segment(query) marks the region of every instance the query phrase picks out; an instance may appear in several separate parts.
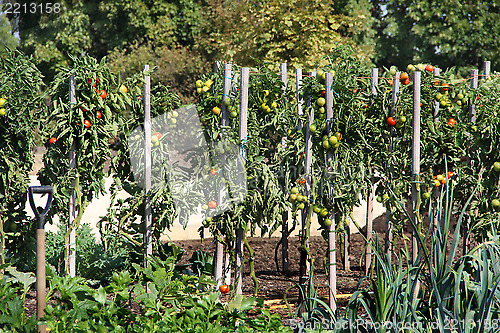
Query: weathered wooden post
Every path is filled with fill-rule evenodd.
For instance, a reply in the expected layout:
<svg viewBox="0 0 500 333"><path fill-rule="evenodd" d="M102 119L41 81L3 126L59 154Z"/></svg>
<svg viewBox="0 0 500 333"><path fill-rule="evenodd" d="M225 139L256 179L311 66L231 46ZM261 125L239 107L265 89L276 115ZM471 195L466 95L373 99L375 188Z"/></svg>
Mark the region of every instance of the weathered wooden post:
<svg viewBox="0 0 500 333"><path fill-rule="evenodd" d="M337 288L336 273L336 238L335 228L336 230L335 212L331 210L329 218L332 220L332 224L328 228L328 244L329 262L328 266L329 280L329 306L335 313L337 308L336 299ZM332 135L333 104L333 91L332 87L333 81L333 77L332 73L326 73L325 79L326 115L326 130L329 136ZM327 155L327 166L329 166L334 157L333 152L328 150ZM332 187L331 191L333 191Z"/></svg>
<svg viewBox="0 0 500 333"><path fill-rule="evenodd" d="M145 153L144 157L145 165L145 191L146 195L145 200L145 226L143 239L144 245L144 267L148 267L148 263L149 259L152 255L152 214L150 193L151 187L151 163L152 165L151 156L151 117L150 113L151 103L151 87L149 71L149 65L143 65L143 77L144 81L143 90L144 124L144 142L145 146L144 149Z"/></svg>
<svg viewBox="0 0 500 333"><path fill-rule="evenodd" d="M247 137L247 124L248 102L249 73L249 68L241 68L240 81L240 104L239 127L239 139L242 143L240 147L240 154L246 161L246 149L245 144ZM236 274L236 295L242 295L242 284L243 262L243 237L245 232L243 228L236 228L236 268L235 270ZM246 179L242 180L246 182Z"/></svg>
<svg viewBox="0 0 500 333"><path fill-rule="evenodd" d="M368 275L372 260L372 251L371 243L373 236L373 219L374 201L375 187L374 176L372 176L371 184L372 184L371 188L369 191L367 198L366 228L367 232L366 236L367 240L367 245L365 261L365 274ZM377 94L378 78L378 68L373 68L371 75L371 94L374 98Z"/></svg>

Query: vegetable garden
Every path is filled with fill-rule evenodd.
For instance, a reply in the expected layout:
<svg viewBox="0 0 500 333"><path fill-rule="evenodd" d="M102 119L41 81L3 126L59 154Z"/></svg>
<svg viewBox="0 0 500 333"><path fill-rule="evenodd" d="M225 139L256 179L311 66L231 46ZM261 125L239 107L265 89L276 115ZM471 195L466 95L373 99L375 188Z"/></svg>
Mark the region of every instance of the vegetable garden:
<svg viewBox="0 0 500 333"><path fill-rule="evenodd" d="M253 68L218 63L196 82L197 105L182 106L180 97L161 84L150 86L148 66L135 76L124 78L110 71L105 61L85 56L72 58L71 68L62 68L47 87L31 59L16 51L0 59L0 138L0 221L2 284L0 291L0 332L50 331L55 332L178 332L286 332L296 330L352 332L498 332L500 308L499 280L500 142L500 82L486 61L482 74L474 69L468 79L459 77L455 68L440 70L428 64L409 65L402 72L394 66L383 70L366 68L349 47L338 46L305 75L299 67L292 74L285 64L260 64ZM288 235L299 228L300 268L295 284L299 294L295 325L287 325L258 298L258 281L254 269L254 252L247 237L266 237L281 229L281 236L274 260L283 275L289 276ZM62 230L56 235L47 235L47 306L31 317L25 314L25 298L35 281L35 221L26 216L28 174L33 164L32 150L38 140L47 147L38 177L42 185L53 186L54 198L47 222L58 216ZM337 306L337 262L349 269L350 222L366 224L366 231L357 226L366 242L365 275L345 306ZM185 226L195 213L204 216L199 236L215 240L215 255L197 251L186 266L178 264L183 251L173 243L161 244L159 236L177 220ZM98 243L82 225L82 215L92 199L105 193L105 178L112 177L112 203L98 225ZM329 254L323 263L314 262L310 247L311 222L315 214ZM387 207L385 239L382 243L371 231L373 200ZM329 295L316 295L312 277L315 266L323 265L329 277ZM243 265L248 265L254 284L254 296L242 296ZM367 221L355 221L351 212L365 200L367 204ZM409 247L394 251L394 238L406 238ZM191 151L180 137L204 143ZM116 197L121 190L128 193L126 200ZM456 255L460 246L464 255Z"/></svg>

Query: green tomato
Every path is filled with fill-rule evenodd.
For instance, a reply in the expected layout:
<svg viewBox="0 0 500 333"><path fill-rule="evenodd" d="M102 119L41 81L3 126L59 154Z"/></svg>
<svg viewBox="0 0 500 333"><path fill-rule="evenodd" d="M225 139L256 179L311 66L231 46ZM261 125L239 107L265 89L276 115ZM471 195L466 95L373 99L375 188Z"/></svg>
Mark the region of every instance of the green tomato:
<svg viewBox="0 0 500 333"><path fill-rule="evenodd" d="M320 216L323 217L324 217L328 216L329 212L326 208L323 208L320 213Z"/></svg>
<svg viewBox="0 0 500 333"><path fill-rule="evenodd" d="M497 162L494 162L493 166L495 171L498 172L500 172L500 162L496 161Z"/></svg>
<svg viewBox="0 0 500 333"><path fill-rule="evenodd" d="M392 65L390 68L389 72L391 75L392 76L396 75L397 70L396 66Z"/></svg>
<svg viewBox="0 0 500 333"><path fill-rule="evenodd" d="M331 146L333 146L338 143L338 139L337 137L333 135L334 136L329 137L328 141Z"/></svg>
<svg viewBox="0 0 500 333"><path fill-rule="evenodd" d="M331 226L333 223L332 219L327 218L327 219L324 220L325 227L326 226Z"/></svg>

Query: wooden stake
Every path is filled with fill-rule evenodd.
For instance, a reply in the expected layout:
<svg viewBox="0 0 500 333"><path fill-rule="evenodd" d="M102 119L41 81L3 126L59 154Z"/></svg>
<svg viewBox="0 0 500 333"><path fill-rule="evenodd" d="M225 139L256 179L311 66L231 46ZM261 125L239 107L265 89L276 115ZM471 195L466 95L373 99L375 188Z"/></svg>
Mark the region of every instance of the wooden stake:
<svg viewBox="0 0 500 333"><path fill-rule="evenodd" d="M229 117L227 107L225 104L225 100L228 98L230 91L231 87L232 73L232 65L225 63L223 70L223 84L222 107L222 114L221 127L224 129L229 123ZM224 258L224 251L223 244L216 239L215 259L215 263L214 267L215 269L214 276L218 287L223 284ZM226 189L223 185L218 192L218 204L221 204L224 197ZM220 162L224 165L224 159ZM223 133L223 140L225 140L224 135L226 133Z"/></svg>
<svg viewBox="0 0 500 333"><path fill-rule="evenodd" d="M145 153L144 157L145 163L145 190L146 194L145 201L145 226L143 239L144 247L144 267L148 267L148 263L149 259L152 255L152 214L150 193L151 187L151 163L152 165L151 156L151 117L150 113L151 103L151 89L149 70L149 65L143 65L143 77L144 81L143 90L144 124L144 135Z"/></svg>
<svg viewBox="0 0 500 333"><path fill-rule="evenodd" d="M333 222L331 226L329 226L328 233L329 239L328 243L329 263L328 269L329 275L329 285L330 289L329 298L329 305L332 311L336 313L337 306L335 297L337 293L336 268L336 239L335 228L336 230L335 212L331 211L329 217ZM325 93L326 101L326 110L327 124L326 128L328 135L332 134L333 104L333 92L332 87L333 81L333 77L332 73L326 73L325 81L326 89ZM327 166L330 164L334 157L333 152L329 151L327 154ZM333 189L331 189L332 193Z"/></svg>
<svg viewBox="0 0 500 333"><path fill-rule="evenodd" d="M412 213L411 215L417 230L413 230L412 241L412 261L414 265L416 265L419 248L418 238L418 234L421 230L421 225L419 219L419 206L421 198L420 195L420 183L419 185L420 177L420 121L421 115L420 115L421 85L421 72L416 70L413 74L413 126L412 149ZM419 288L419 283L417 280L413 296L414 300L418 296Z"/></svg>
<svg viewBox="0 0 500 333"><path fill-rule="evenodd" d="M434 186L434 199L436 203L436 207L433 218L434 232L437 232L438 213L439 209L437 209L440 202L440 197L439 190L438 188ZM435 124L439 123L440 119L440 102L436 100L434 102L434 109L433 118ZM438 68L434 68L433 71L433 75L437 78L440 74L440 69ZM429 215L429 219L431 218Z"/></svg>
<svg viewBox="0 0 500 333"><path fill-rule="evenodd" d="M468 254L470 247L470 239L469 237L471 221L471 216L467 215L463 225L463 255ZM478 76L479 74L477 69L473 69L471 72L471 84L470 88L473 90L477 90L478 86ZM476 112L475 108L476 100L475 95L469 109L470 121L471 123L475 123L476 119ZM487 69L486 66L487 66L485 63L485 69ZM470 161L470 158L467 159Z"/></svg>
<svg viewBox="0 0 500 333"><path fill-rule="evenodd" d="M367 197L367 207L366 220L367 232L366 237L368 242L366 251L365 266L365 274L368 275L372 260L372 250L371 243L373 236L373 213L374 207L375 185L374 176L372 175L371 183L372 185ZM371 78L371 95L375 97L377 95L378 77L379 72L377 68L373 68Z"/></svg>
<svg viewBox="0 0 500 333"><path fill-rule="evenodd" d="M240 73L240 104L239 127L239 139L242 143L240 147L240 154L246 161L246 151L247 129L248 107L249 70L249 68L241 68ZM243 237L244 231L241 227L236 230L236 269L235 271L237 275L235 279L236 281L236 294L241 296L242 292L243 254ZM242 181L246 182L246 178Z"/></svg>
<svg viewBox="0 0 500 333"><path fill-rule="evenodd" d="M66 272L72 277L76 277L76 229L71 229L69 237L69 243L65 245L68 246L69 253L66 264ZM72 187L71 196L69 200L69 221L68 228L71 228L76 217L76 203L75 180L73 180L71 184ZM76 104L76 75L74 74L70 76L69 97L71 108ZM69 169L76 169L76 144L73 140L69 154Z"/></svg>
<svg viewBox="0 0 500 333"><path fill-rule="evenodd" d="M289 248L288 241L288 211L282 212L282 270L285 275L289 274L289 259L288 246ZM287 76L287 63L280 63L280 77L283 84L282 93L286 92ZM286 144L286 137L283 137L282 144Z"/></svg>
<svg viewBox="0 0 500 333"><path fill-rule="evenodd" d="M393 245L393 239L392 224L390 220L391 212L388 207L386 210L386 224L385 245L384 243L385 252L391 262L392 255ZM393 77L392 94L392 100L391 107L389 111L389 117L394 116L395 108L397 101L399 92L400 76L400 72L396 72L394 79ZM392 141L395 134L395 130L392 126L390 131L389 156L390 160L393 152L393 148ZM389 178L393 171L393 166L389 164Z"/></svg>
<svg viewBox="0 0 500 333"><path fill-rule="evenodd" d="M300 254L299 271L299 284L303 292L307 293L307 284L309 276L308 273L311 267L310 261L312 259L308 257L308 253L305 247L309 247L310 243L309 234L310 234L308 222L308 214L310 207L309 203L305 203L305 207L301 212ZM311 176L312 154L312 144L313 138L309 128L314 120L314 111L311 107L309 117L309 121L305 124L306 128L304 160L304 168L306 184L305 185L305 195L310 199L312 180ZM297 73L297 90L300 90L302 78L302 73L300 69L300 81ZM304 296L301 292L299 295L299 303L304 305ZM298 98L298 111L302 112L301 100ZM301 314L305 310L304 306L301 306L300 310ZM308 74L312 77L316 75L315 71Z"/></svg>

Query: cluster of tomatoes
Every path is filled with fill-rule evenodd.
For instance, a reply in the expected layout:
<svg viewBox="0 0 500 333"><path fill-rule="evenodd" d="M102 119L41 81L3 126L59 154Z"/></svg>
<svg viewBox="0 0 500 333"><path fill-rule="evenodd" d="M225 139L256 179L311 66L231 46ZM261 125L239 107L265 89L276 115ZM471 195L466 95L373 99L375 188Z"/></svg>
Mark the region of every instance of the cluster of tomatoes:
<svg viewBox="0 0 500 333"><path fill-rule="evenodd" d="M331 149L336 149L340 146L340 142L342 139L342 134L339 132L337 132L330 136L326 135L325 134L322 138L321 146L326 150Z"/></svg>
<svg viewBox="0 0 500 333"><path fill-rule="evenodd" d="M278 96L276 93L272 101L268 98L270 94L270 90L263 90L264 98L259 98L259 99L261 103L259 107L260 110L266 112L266 113L270 113L278 107L276 100Z"/></svg>
<svg viewBox="0 0 500 333"><path fill-rule="evenodd" d="M239 106L237 100L238 99L226 98L224 101L224 105L226 106L228 113L229 111L229 116L231 119L235 119L239 117Z"/></svg>
<svg viewBox="0 0 500 333"><path fill-rule="evenodd" d="M302 210L305 208L305 204L309 202L309 200L307 196L299 193L299 189L296 187L291 188L291 193L289 197L289 202L292 203L293 211Z"/></svg>
<svg viewBox="0 0 500 333"><path fill-rule="evenodd" d="M388 125L392 127L400 128L404 126L406 122L407 121L406 116L403 115L396 119L393 117L388 117L387 122Z"/></svg>
<svg viewBox="0 0 500 333"><path fill-rule="evenodd" d="M435 186L435 187L439 187L441 185L445 185L447 182L447 180L450 180L455 178L456 176L454 172L450 171L447 173L447 177L446 175L440 174L433 176L433 180L432 180Z"/></svg>
<svg viewBox="0 0 500 333"><path fill-rule="evenodd" d="M197 80L196 83L196 93L201 96L207 95L213 83L213 80L209 79L208 80L204 82L201 80Z"/></svg>
<svg viewBox="0 0 500 333"><path fill-rule="evenodd" d="M0 116L5 116L6 114L6 109L4 107L7 102L6 98L2 97L1 99L0 97Z"/></svg>

